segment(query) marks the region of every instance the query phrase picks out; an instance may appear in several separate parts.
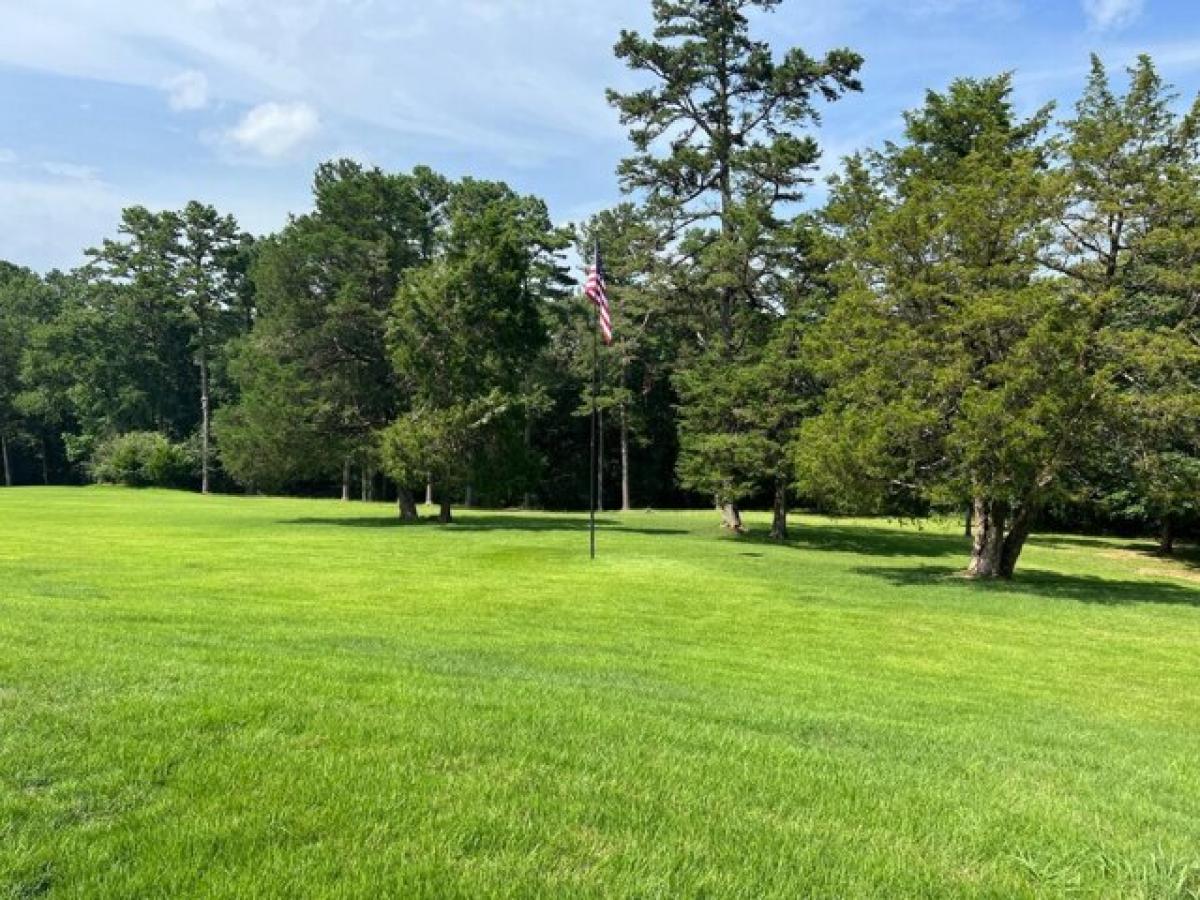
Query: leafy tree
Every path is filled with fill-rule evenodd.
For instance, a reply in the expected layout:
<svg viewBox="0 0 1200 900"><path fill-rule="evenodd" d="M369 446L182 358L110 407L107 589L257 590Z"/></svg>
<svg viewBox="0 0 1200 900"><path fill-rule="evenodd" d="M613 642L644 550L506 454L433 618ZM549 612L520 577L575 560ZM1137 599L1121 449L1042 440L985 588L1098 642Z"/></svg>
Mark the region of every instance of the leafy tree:
<svg viewBox="0 0 1200 900"><path fill-rule="evenodd" d="M442 521L450 520L450 492L468 488L482 467L489 442L506 429L524 429L520 408L529 401L527 372L547 341L542 309L561 278L555 258L566 237L552 227L543 202L516 194L503 184L467 179L453 187L435 261L406 275L396 295L389 334L393 360L407 409L384 437L384 459L393 478L412 486L424 464L428 478L441 493ZM454 460L440 460L436 448L455 447Z"/></svg>
<svg viewBox="0 0 1200 900"><path fill-rule="evenodd" d="M1142 55L1128 72L1129 86L1124 96L1115 95L1103 63L1094 56L1087 86L1057 148L1070 197L1058 224L1058 239L1045 264L1067 277L1093 310L1093 326L1100 338L1092 352L1112 368L1115 388L1107 437L1109 448L1121 448L1108 467L1121 472L1105 502L1160 522L1163 552L1171 552L1174 523L1194 512L1200 481L1200 348L1200 311L1195 300L1200 294L1200 170L1200 99L1182 119L1171 110L1176 97L1160 78L1150 58Z"/></svg>
<svg viewBox="0 0 1200 900"><path fill-rule="evenodd" d="M390 175L343 159L319 165L313 180L315 211L292 221L280 234L266 240L256 250L253 271L259 313L252 337L239 346L234 370L243 400L218 422L218 440L235 456L239 478L261 485L283 483L302 472L342 473L342 497L349 500L351 465L369 466L377 430L395 418L399 389L385 344L387 314L403 273L428 260L448 189L446 181L424 167L405 175ZM283 409L290 410L287 425L280 420Z"/></svg>
<svg viewBox="0 0 1200 900"><path fill-rule="evenodd" d="M628 94L608 93L630 131L635 153L619 167L623 188L644 194L648 209L661 224L660 289L695 337L691 355L681 366L681 399L706 395L736 377L778 324L781 302L772 277L777 271L778 235L802 193L820 153L815 140L801 130L818 118L815 99L833 100L860 87L857 77L861 57L847 50L835 50L819 61L796 47L777 58L767 44L750 36L749 12L775 10L780 0L653 0L655 27L652 39L623 31L615 53L632 68L655 78L654 86ZM680 474L687 485L700 489L714 488L728 528L742 529L736 498L718 491L743 483L730 454L703 451L739 439L768 440L769 425L750 438L745 417L728 407L682 415Z"/></svg>
<svg viewBox="0 0 1200 900"><path fill-rule="evenodd" d="M12 444L22 432L24 425L17 400L21 391L20 368L21 353L33 324L33 311L28 296L39 288L40 282L35 273L6 262L0 262L0 457L5 487L13 484Z"/></svg>
<svg viewBox="0 0 1200 900"><path fill-rule="evenodd" d="M1060 182L1047 172L1044 135L1049 108L1022 121L1013 112L1011 78L959 79L944 93L929 92L924 107L906 115L905 143L850 162L836 183L826 215L840 237L845 260L840 295L819 335L820 370L828 385L825 412L805 423L796 447L801 486L836 506L884 511L921 509L923 504L951 507L971 496L975 530L969 574L976 577L1010 577L1038 512L1094 435L1110 373L1091 359L1093 306L1041 273L1040 260L1051 238L1047 224L1060 209Z"/></svg>
<svg viewBox="0 0 1200 900"><path fill-rule="evenodd" d="M120 239L106 240L100 248L89 252L93 260L88 270L92 278L126 296L138 314L147 313L143 328L150 330L139 361L164 384L174 385L180 396L193 392L199 398L199 416L176 411L167 421L161 403L156 401L157 427L179 431L199 419L201 491L210 491L211 452L212 365L220 349L245 321L239 308L246 302L239 259L245 248L245 238L232 216L222 216L212 207L193 201L183 211L154 213L137 206L123 212ZM143 382L145 396L154 400L161 395L159 384ZM194 376L187 365L189 355L194 362Z"/></svg>

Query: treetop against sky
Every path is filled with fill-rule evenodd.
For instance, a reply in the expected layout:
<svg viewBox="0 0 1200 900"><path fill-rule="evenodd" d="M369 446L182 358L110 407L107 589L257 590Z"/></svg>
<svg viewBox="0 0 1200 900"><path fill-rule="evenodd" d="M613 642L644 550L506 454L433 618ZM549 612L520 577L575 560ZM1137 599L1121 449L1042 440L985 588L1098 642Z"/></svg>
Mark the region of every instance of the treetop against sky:
<svg viewBox="0 0 1200 900"><path fill-rule="evenodd" d="M643 83L611 54L620 28L649 29L650 7L644 0L449 0L445 2L270 0L241 5L219 0L119 0L98 6L86 0L55 0L6 8L0 40L0 101L6 126L0 141L0 241L7 259L42 270L81 263L81 251L110 233L124 205L179 208L195 197L232 213L251 231L269 233L309 206L309 176L317 160L347 155L397 171L425 162L441 171L507 180L518 189L547 197L555 220L580 220L618 198L615 165L628 149L624 131L604 99L604 88L630 89ZM847 0L826 4L789 0L755 30L778 48L799 45L816 54L845 45L864 55L864 93L823 111L823 171L829 172L842 155L900 134L902 111L918 105L926 87L942 88L952 77L1015 70L1017 101L1030 110L1051 99L1066 109L1086 74L1089 51L1099 52L1115 73L1142 51L1152 53L1164 76L1188 96L1200 86L1200 24L1191 0Z"/></svg>

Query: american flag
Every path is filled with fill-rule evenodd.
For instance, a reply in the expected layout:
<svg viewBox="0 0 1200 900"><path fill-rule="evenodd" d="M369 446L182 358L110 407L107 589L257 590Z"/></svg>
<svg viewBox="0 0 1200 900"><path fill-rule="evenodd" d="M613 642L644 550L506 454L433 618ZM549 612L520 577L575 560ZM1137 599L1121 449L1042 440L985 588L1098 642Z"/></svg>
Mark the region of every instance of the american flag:
<svg viewBox="0 0 1200 900"><path fill-rule="evenodd" d="M602 337L606 345L612 344L613 335L610 304L608 299L599 253L597 248L594 265L587 268L587 278L585 284L584 292L597 308L598 321Z"/></svg>

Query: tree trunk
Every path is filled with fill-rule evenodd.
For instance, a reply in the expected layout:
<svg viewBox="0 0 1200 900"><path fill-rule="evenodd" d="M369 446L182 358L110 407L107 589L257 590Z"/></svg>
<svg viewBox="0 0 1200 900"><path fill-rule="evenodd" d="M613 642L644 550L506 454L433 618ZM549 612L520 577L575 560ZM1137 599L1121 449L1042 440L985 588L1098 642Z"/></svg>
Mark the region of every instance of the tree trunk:
<svg viewBox="0 0 1200 900"><path fill-rule="evenodd" d="M0 457L2 457L3 464L4 482L6 487L12 487L13 483L11 463L7 438L0 434Z"/></svg>
<svg viewBox="0 0 1200 900"><path fill-rule="evenodd" d="M349 502L351 498L350 494L351 486L351 462L349 458L344 458L342 474L342 491L341 500L344 502Z"/></svg>
<svg viewBox="0 0 1200 900"><path fill-rule="evenodd" d="M976 497L973 503L973 541L971 558L967 573L970 578L984 579L1000 577L1001 566L1004 543L1004 530L1007 513L1006 503Z"/></svg>
<svg viewBox="0 0 1200 900"><path fill-rule="evenodd" d="M465 493L464 506L471 509L474 505L474 491L473 484L469 484L466 486Z"/></svg>
<svg viewBox="0 0 1200 900"><path fill-rule="evenodd" d="M732 503L718 504L722 517L722 523L724 527L737 533L743 533L745 529L743 525L739 509L737 505Z"/></svg>
<svg viewBox="0 0 1200 900"><path fill-rule="evenodd" d="M434 502L433 491L433 486L431 482L427 482L425 494L425 505L432 506Z"/></svg>
<svg viewBox="0 0 1200 900"><path fill-rule="evenodd" d="M41 464L43 483L44 486L49 486L50 483L48 461L48 443L44 432L41 436Z"/></svg>
<svg viewBox="0 0 1200 900"><path fill-rule="evenodd" d="M1029 504L1025 503L1020 505L1016 513L1013 517L1011 526L1008 533L1004 539L1000 567L1000 577L1007 579L1012 579L1020 555L1029 536L1033 522L1034 512Z"/></svg>
<svg viewBox="0 0 1200 900"><path fill-rule="evenodd" d="M597 490L596 496L597 504L597 512L604 512L604 442L603 409L598 409L597 414Z"/></svg>
<svg viewBox="0 0 1200 900"><path fill-rule="evenodd" d="M201 406L202 421L201 426L201 456L202 478L201 490L202 494L208 494L210 490L210 435L211 437L209 376L205 330L201 320L200 336L200 350L199 355Z"/></svg>
<svg viewBox="0 0 1200 900"><path fill-rule="evenodd" d="M622 511L627 512L631 511L629 452L628 418L626 404L622 404L620 408L620 447L621 469L621 487Z"/></svg>
<svg viewBox="0 0 1200 900"><path fill-rule="evenodd" d="M527 409L525 418L524 433L524 447L528 458L532 458L533 415ZM531 509L533 506L533 493L527 489L523 494L522 499L522 509Z"/></svg>
<svg viewBox="0 0 1200 900"><path fill-rule="evenodd" d="M399 485L398 490L398 514L400 519L404 521L417 521L419 517L414 498L411 491Z"/></svg>
<svg viewBox="0 0 1200 900"><path fill-rule="evenodd" d="M973 504L969 503L967 505L965 517L964 532L965 537L971 538L973 534Z"/></svg>
<svg viewBox="0 0 1200 900"><path fill-rule="evenodd" d="M787 498L787 487L785 479L781 477L776 479L773 508L773 514L770 538L777 541L786 541L788 537L787 515L788 511Z"/></svg>
<svg viewBox="0 0 1200 900"><path fill-rule="evenodd" d="M1171 516L1168 514L1163 516L1160 532L1158 550L1159 555L1168 556L1173 554L1174 550L1175 537L1173 520Z"/></svg>
<svg viewBox="0 0 1200 900"><path fill-rule="evenodd" d="M445 498L441 501L438 521L442 524L448 524L452 522L452 512L450 500Z"/></svg>

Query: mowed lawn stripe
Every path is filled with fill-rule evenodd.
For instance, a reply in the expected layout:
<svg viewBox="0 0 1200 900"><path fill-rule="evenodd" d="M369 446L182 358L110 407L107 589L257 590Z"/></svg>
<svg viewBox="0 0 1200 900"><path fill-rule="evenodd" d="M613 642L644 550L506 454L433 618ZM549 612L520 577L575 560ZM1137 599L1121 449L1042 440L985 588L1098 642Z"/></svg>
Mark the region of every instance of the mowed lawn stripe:
<svg viewBox="0 0 1200 900"><path fill-rule="evenodd" d="M395 524L388 506L92 488L0 491L0 886L14 896L377 896L500 896L1193 895L1200 886L1200 589L1189 577L1151 577L1112 551L1127 543L1039 537L1013 585L976 585L955 577L967 548L956 527L802 518L791 546L722 536L710 512L603 514L599 560L586 560L586 516L465 510L452 527Z"/></svg>

